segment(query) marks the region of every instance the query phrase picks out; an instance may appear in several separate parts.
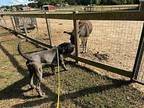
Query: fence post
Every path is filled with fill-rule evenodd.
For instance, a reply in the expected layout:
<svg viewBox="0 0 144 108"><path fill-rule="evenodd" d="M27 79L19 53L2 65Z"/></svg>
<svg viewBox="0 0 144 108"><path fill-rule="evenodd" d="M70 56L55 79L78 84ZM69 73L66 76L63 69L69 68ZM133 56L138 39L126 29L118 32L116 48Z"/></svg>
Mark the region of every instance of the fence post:
<svg viewBox="0 0 144 108"><path fill-rule="evenodd" d="M144 40L144 22L143 24L142 31L140 40L138 48L136 57L133 69L133 76L132 74L131 80L136 79L137 80L138 75L139 71L142 58L143 54ZM139 0L140 2L139 10L142 11L144 11L144 0Z"/></svg>
<svg viewBox="0 0 144 108"><path fill-rule="evenodd" d="M133 74L131 80L136 79L137 79L140 67L143 54L144 50L144 24L143 24L141 36L138 48L136 57L133 69Z"/></svg>
<svg viewBox="0 0 144 108"><path fill-rule="evenodd" d="M79 39L78 31L79 29L78 24L78 20L75 19L75 14L76 16L77 11L74 11L73 14L73 21L74 29L74 33L75 39L74 37L75 41L75 56L78 57L79 57L79 41L78 43ZM76 60L76 63L78 63L78 60Z"/></svg>
<svg viewBox="0 0 144 108"><path fill-rule="evenodd" d="M6 20L5 20L3 15L0 15L1 19L0 20L4 20L3 21L6 27L7 25Z"/></svg>
<svg viewBox="0 0 144 108"><path fill-rule="evenodd" d="M144 10L144 0L139 0L140 4L139 9L140 11Z"/></svg>
<svg viewBox="0 0 144 108"><path fill-rule="evenodd" d="M47 19L46 15L46 11L43 13L45 14L45 18L47 27L47 32L49 37L50 45L52 46L51 36L50 27L49 21Z"/></svg>
<svg viewBox="0 0 144 108"><path fill-rule="evenodd" d="M27 37L27 35L28 35L26 22L26 17L22 17L23 23L24 31Z"/></svg>
<svg viewBox="0 0 144 108"><path fill-rule="evenodd" d="M14 30L16 31L16 28L14 23L13 16L11 16L11 20L12 24Z"/></svg>

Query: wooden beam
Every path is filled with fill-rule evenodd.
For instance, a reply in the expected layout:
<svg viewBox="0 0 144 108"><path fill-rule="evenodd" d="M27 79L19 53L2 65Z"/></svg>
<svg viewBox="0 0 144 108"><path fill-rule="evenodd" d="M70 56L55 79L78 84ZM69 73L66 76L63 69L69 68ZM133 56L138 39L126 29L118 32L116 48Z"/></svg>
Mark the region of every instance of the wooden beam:
<svg viewBox="0 0 144 108"><path fill-rule="evenodd" d="M79 39L79 35L78 32L79 28L78 25L79 27L78 22L79 21L75 19L75 16L77 12L73 12L73 20L74 30L74 34L75 38L74 36L75 46L75 54L77 58L79 55L79 41L78 43ZM76 62L78 63L77 59Z"/></svg>
<svg viewBox="0 0 144 108"><path fill-rule="evenodd" d="M141 64L144 51L144 24L143 24L141 36L138 48L135 60L135 63L133 69L133 74L131 79L136 79L137 80L139 72L140 66Z"/></svg>
<svg viewBox="0 0 144 108"><path fill-rule="evenodd" d="M132 72L131 71L127 71L122 69L120 69L110 66L96 62L89 60L83 58L70 55L66 55L69 57L76 60L81 62L84 63L91 65L95 67L97 67L105 70L110 71L117 74L125 76L131 78L132 74Z"/></svg>
<svg viewBox="0 0 144 108"><path fill-rule="evenodd" d="M75 18L77 20L81 19L82 20L129 20L140 21L144 21L144 13L143 11L135 10L133 11L112 11L96 12L82 12L76 13ZM67 12L63 13L61 12L47 13L45 17L45 15L42 11L42 13L29 13L25 12L21 13L16 12L18 13L4 13L0 14L1 15L13 16L26 17L31 17L44 18L46 17L50 19L58 19L73 20L73 13L71 12Z"/></svg>
<svg viewBox="0 0 144 108"><path fill-rule="evenodd" d="M52 48L52 46L50 45L48 45L42 42L32 38L24 34L17 32L16 31L6 27L0 25L0 27L1 27L9 31L14 34L16 34L15 36L19 38L21 38L21 37L17 35L18 33L20 35L29 41L35 44L39 44L39 45L44 47L47 48Z"/></svg>
<svg viewBox="0 0 144 108"><path fill-rule="evenodd" d="M52 45L51 34L51 30L49 21L46 16L46 11L45 13L45 17L47 29L48 40L49 40L51 47Z"/></svg>

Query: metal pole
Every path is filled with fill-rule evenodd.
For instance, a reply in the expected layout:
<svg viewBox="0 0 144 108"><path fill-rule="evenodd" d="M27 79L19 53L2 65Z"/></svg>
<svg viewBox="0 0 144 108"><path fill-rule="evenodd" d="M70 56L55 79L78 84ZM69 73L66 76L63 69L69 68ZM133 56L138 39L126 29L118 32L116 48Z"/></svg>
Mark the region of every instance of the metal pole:
<svg viewBox="0 0 144 108"><path fill-rule="evenodd" d="M139 71L139 70L141 63L142 58L144 50L144 23L143 26L140 40L138 48L136 57L134 66L133 70L133 74L131 80L133 79L137 79Z"/></svg>
<svg viewBox="0 0 144 108"><path fill-rule="evenodd" d="M39 29L38 28L37 19L35 17L36 24L36 28L38 32Z"/></svg>
<svg viewBox="0 0 144 108"><path fill-rule="evenodd" d="M26 19L27 18L23 17L23 25L25 34L28 35L26 24Z"/></svg>
<svg viewBox="0 0 144 108"><path fill-rule="evenodd" d="M1 21L2 19L6 27L7 25L6 20L5 20L3 15L0 16L1 17Z"/></svg>
<svg viewBox="0 0 144 108"><path fill-rule="evenodd" d="M12 24L14 30L16 31L16 28L14 23L13 16L11 16L11 20Z"/></svg>
<svg viewBox="0 0 144 108"><path fill-rule="evenodd" d="M79 27L78 26L78 22L75 18L75 14L78 12L73 12L73 21L74 29L74 33L75 39L74 37L75 41L75 56L78 57L79 57L79 41L78 43L79 39L79 34L78 33ZM76 63L78 63L78 60L76 60Z"/></svg>
<svg viewBox="0 0 144 108"><path fill-rule="evenodd" d="M143 24L142 31L140 40L138 48L136 57L133 69L133 74L131 80L134 80L132 79L137 80L139 72L140 67L143 54L144 48L144 22ZM144 1L142 0L140 0L140 5L139 9L140 11L144 11Z"/></svg>
<svg viewBox="0 0 144 108"><path fill-rule="evenodd" d="M47 28L48 35L49 37L50 44L52 47L51 35L50 27L49 20L48 22L46 15L46 11L45 13L45 17Z"/></svg>

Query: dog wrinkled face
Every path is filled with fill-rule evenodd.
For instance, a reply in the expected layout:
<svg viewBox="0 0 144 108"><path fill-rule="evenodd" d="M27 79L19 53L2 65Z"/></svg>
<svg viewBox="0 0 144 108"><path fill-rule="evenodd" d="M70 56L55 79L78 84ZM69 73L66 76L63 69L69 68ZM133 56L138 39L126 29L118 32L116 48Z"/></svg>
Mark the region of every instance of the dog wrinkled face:
<svg viewBox="0 0 144 108"><path fill-rule="evenodd" d="M63 43L58 46L58 50L60 54L71 54L74 50L74 45L70 43Z"/></svg>

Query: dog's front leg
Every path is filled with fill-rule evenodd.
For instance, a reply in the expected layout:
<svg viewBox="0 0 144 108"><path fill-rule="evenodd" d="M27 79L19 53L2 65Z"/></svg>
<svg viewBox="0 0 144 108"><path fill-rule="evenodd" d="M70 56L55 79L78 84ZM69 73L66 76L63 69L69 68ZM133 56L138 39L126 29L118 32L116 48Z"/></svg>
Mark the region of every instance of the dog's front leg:
<svg viewBox="0 0 144 108"><path fill-rule="evenodd" d="M64 60L64 59L63 55L60 55L60 61L63 69L66 71L68 70L65 65Z"/></svg>

